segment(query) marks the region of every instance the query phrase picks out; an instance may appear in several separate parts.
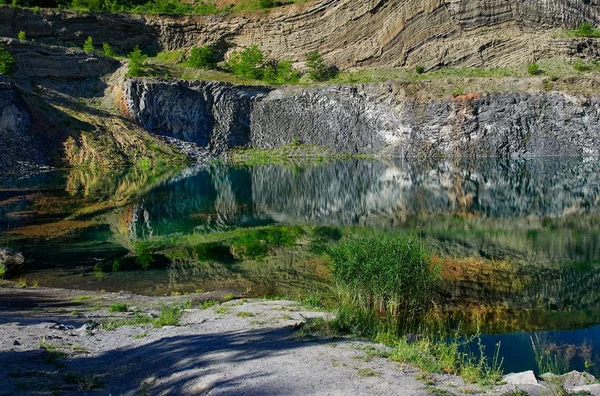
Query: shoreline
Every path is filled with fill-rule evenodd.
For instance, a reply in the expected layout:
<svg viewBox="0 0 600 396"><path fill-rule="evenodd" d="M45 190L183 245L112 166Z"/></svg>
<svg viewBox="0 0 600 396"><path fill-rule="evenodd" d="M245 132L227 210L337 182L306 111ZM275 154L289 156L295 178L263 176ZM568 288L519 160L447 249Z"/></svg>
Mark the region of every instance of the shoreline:
<svg viewBox="0 0 600 396"><path fill-rule="evenodd" d="M439 394L503 394L519 388L533 395L548 390L541 384L514 384L512 378L505 384L485 389L451 375L423 374L410 365L394 362L382 357L383 345L346 338L299 337L294 330L309 317L330 317L331 313L312 311L291 300L236 299L219 304L206 303L214 294L204 293L181 296L149 297L122 292L112 293L50 288L4 288L0 290L0 375L0 380L4 385L3 394L108 394L211 394L407 394L416 395ZM143 312L154 318L159 317L162 305L185 304L178 326L119 325L110 330L102 329L108 321L128 319ZM108 312L113 304L127 305L127 312Z"/></svg>

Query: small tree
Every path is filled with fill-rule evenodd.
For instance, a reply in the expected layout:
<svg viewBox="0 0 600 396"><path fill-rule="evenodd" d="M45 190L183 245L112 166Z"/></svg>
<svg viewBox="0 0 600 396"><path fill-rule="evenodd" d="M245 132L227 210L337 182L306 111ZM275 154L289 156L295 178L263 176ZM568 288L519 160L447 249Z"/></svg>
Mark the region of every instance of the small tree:
<svg viewBox="0 0 600 396"><path fill-rule="evenodd" d="M26 37L26 33L23 31L19 31L18 35L18 39L23 41L27 39Z"/></svg>
<svg viewBox="0 0 600 396"><path fill-rule="evenodd" d="M422 66L416 66L415 69L416 73L419 74L423 74L425 72L425 68Z"/></svg>
<svg viewBox="0 0 600 396"><path fill-rule="evenodd" d="M536 75L540 73L539 65L536 63L531 63L533 64L529 64L527 68L527 72L531 75Z"/></svg>
<svg viewBox="0 0 600 396"><path fill-rule="evenodd" d="M259 79L263 78L263 61L264 57L262 51L255 45L254 45L240 52L234 52L228 62L228 64L234 74L241 76L255 79Z"/></svg>
<svg viewBox="0 0 600 396"><path fill-rule="evenodd" d="M83 47L84 51L90 52L94 50L93 41L92 37L90 36L88 36L84 43Z"/></svg>
<svg viewBox="0 0 600 396"><path fill-rule="evenodd" d="M102 47L103 49L103 54L106 56L111 57L115 57L116 55L112 47L107 43L103 43Z"/></svg>
<svg viewBox="0 0 600 396"><path fill-rule="evenodd" d="M138 77L142 75L143 68L145 64L147 57L137 45L132 52L128 54L129 62L128 67L128 71L126 75L128 77Z"/></svg>
<svg viewBox="0 0 600 396"><path fill-rule="evenodd" d="M193 47L191 50L190 56L188 60L190 64L194 67L199 68L206 68L210 69L215 67L216 63L216 59L214 51L212 47L208 46L204 46L200 47Z"/></svg>
<svg viewBox="0 0 600 396"><path fill-rule="evenodd" d="M326 65L321 55L318 51L312 51L307 54L307 63L308 73L311 78L316 81L325 81L332 78L336 75L336 68Z"/></svg>
<svg viewBox="0 0 600 396"><path fill-rule="evenodd" d="M13 56L9 49L4 46L0 44L0 74L7 75L11 75L13 71L13 68L15 61Z"/></svg>

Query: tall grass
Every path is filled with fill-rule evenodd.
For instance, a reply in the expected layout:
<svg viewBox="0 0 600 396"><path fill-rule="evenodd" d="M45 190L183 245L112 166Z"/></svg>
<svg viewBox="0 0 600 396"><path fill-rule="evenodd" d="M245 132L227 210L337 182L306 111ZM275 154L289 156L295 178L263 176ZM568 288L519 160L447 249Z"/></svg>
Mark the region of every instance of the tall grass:
<svg viewBox="0 0 600 396"><path fill-rule="evenodd" d="M419 240L409 237L385 233L378 233L344 240L326 249L332 264L333 277L337 284L339 292L340 306L337 317L340 327L345 327L357 334L368 336L384 330L391 330L399 334L411 323L418 323L423 317L430 305L440 276L439 267L433 263L429 255Z"/></svg>

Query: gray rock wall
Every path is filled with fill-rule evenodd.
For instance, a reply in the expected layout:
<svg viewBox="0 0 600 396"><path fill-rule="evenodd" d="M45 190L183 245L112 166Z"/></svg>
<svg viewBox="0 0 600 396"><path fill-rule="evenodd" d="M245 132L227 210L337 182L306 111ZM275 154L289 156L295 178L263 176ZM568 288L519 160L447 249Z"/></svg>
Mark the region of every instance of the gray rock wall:
<svg viewBox="0 0 600 396"><path fill-rule="evenodd" d="M473 95L422 102L407 96L402 87L392 82L321 88L286 88L276 89L247 87L213 82L171 82L134 79L125 81L125 99L131 116L142 126L151 132L193 141L219 152L238 146L261 148L277 148L294 141L325 146L336 152L359 153L378 153L382 155L412 157L443 156L465 156L469 157L562 155L591 156L600 155L600 97L580 97L557 92L532 94L519 92Z"/></svg>
<svg viewBox="0 0 600 396"><path fill-rule="evenodd" d="M15 88L11 81L6 77L0 74L0 172L12 171L22 169L26 169L32 165L38 165L44 162L44 158L37 150L34 138L31 134L31 115L27 106Z"/></svg>

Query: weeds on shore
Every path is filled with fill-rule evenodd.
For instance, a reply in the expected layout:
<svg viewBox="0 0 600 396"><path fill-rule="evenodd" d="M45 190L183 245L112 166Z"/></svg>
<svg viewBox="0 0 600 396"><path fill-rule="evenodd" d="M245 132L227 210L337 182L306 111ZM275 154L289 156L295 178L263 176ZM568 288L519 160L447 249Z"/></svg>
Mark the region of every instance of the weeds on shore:
<svg viewBox="0 0 600 396"><path fill-rule="evenodd" d="M423 327L440 279L440 267L431 260L428 253L418 239L389 233L383 233L342 240L336 244L326 246L325 251L331 262L331 270L338 289L339 303L334 319L313 318L300 325L299 335L335 336L349 334L380 342L392 348L385 356L392 360L415 365L426 373L447 373L461 375L467 383L477 383L487 386L495 384L502 376L502 361L499 357L499 344L489 359L478 334L465 339L459 337L457 332L443 327L438 330ZM468 346L476 346L476 352L471 351Z"/></svg>
<svg viewBox="0 0 600 396"><path fill-rule="evenodd" d="M372 337L382 331L400 334L409 326L420 322L430 305L440 274L439 267L433 263L420 241L414 238L391 234L384 233L343 240L329 247L327 253L331 260L333 277L339 290L339 307L337 319L340 328L361 336Z"/></svg>

